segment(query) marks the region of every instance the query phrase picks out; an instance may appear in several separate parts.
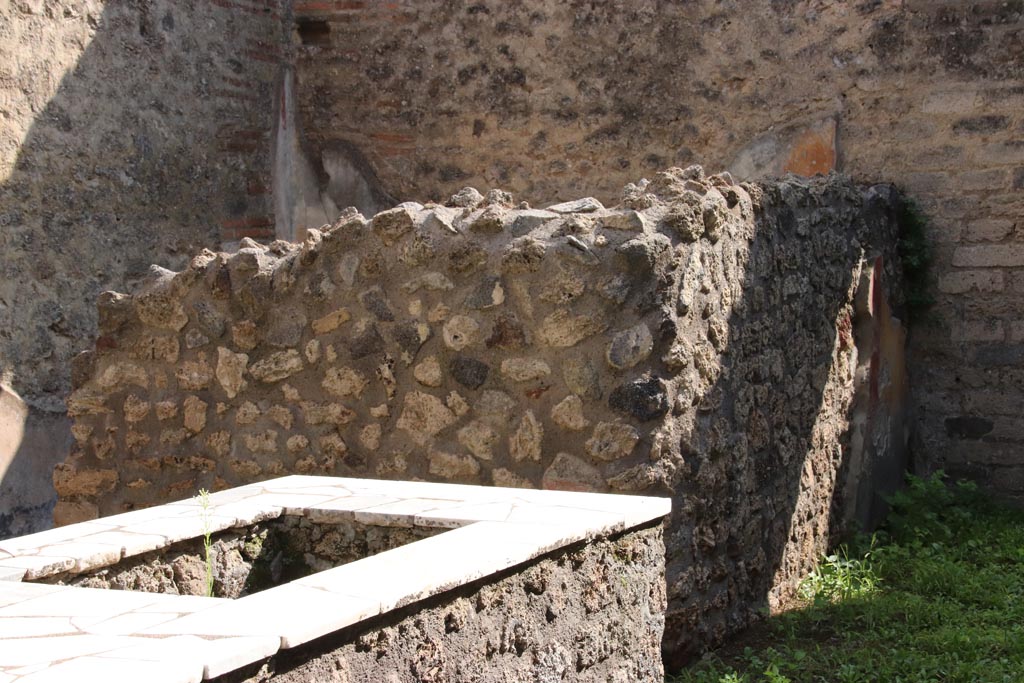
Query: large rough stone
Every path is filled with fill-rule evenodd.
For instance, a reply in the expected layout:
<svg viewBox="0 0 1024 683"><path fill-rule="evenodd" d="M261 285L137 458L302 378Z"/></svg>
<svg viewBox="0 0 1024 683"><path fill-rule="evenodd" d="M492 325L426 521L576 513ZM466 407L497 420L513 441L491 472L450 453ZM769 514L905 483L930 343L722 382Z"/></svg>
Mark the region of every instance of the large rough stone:
<svg viewBox="0 0 1024 683"><path fill-rule="evenodd" d="M296 349L290 349L285 351L274 353L252 364L248 371L254 378L265 383L277 382L302 371L303 367L302 357Z"/></svg>
<svg viewBox="0 0 1024 683"><path fill-rule="evenodd" d="M149 387L149 377L144 367L136 363L124 362L110 364L100 371L95 381L98 387L106 391L112 391L130 386L145 388Z"/></svg>
<svg viewBox="0 0 1024 683"><path fill-rule="evenodd" d="M333 331L352 318L347 308L340 308L314 320L311 324L314 333L318 335L323 335Z"/></svg>
<svg viewBox="0 0 1024 683"><path fill-rule="evenodd" d="M189 318L179 297L170 286L156 288L139 295L135 300L136 312L140 320L147 325L176 332L187 326Z"/></svg>
<svg viewBox="0 0 1024 683"><path fill-rule="evenodd" d="M244 401L238 408L235 414L235 421L236 425L246 425L255 423L261 414L259 407L254 403L250 401Z"/></svg>
<svg viewBox="0 0 1024 683"><path fill-rule="evenodd" d="M277 449L278 431L269 429L251 433L244 434L242 438L246 448L253 453L267 455L276 453Z"/></svg>
<svg viewBox="0 0 1024 683"><path fill-rule="evenodd" d="M486 461L494 460L494 446L499 442L499 434L485 423L479 420L475 420L458 430L457 437L459 442L476 457Z"/></svg>
<svg viewBox="0 0 1024 683"><path fill-rule="evenodd" d="M185 344L187 349L193 349L202 347L210 343L210 338L198 330L193 328L187 331L185 335Z"/></svg>
<svg viewBox="0 0 1024 683"><path fill-rule="evenodd" d="M185 428L194 434L203 431L206 425L208 403L193 395L185 397L183 404L183 421Z"/></svg>
<svg viewBox="0 0 1024 683"><path fill-rule="evenodd" d="M417 444L425 444L428 440L456 422L456 416L438 397L418 391L410 391L405 394L402 412L396 425L398 429L406 431Z"/></svg>
<svg viewBox="0 0 1024 683"><path fill-rule="evenodd" d="M214 370L207 361L205 355L201 354L197 360L181 362L175 370L175 376L180 389L186 391L200 391L208 388L214 376Z"/></svg>
<svg viewBox="0 0 1024 683"><path fill-rule="evenodd" d="M391 326L391 338L399 348L401 360L408 366L412 364L420 349L432 337L432 331L427 323L408 321Z"/></svg>
<svg viewBox="0 0 1024 683"><path fill-rule="evenodd" d="M597 367L584 356L573 356L566 359L562 365L563 378L568 388L576 394L587 400L595 400L600 398L602 394L600 378L600 373Z"/></svg>
<svg viewBox="0 0 1024 683"><path fill-rule="evenodd" d="M583 411L583 401L576 394L571 394L554 406L551 411L551 419L558 426L570 431L582 431L589 423L584 416Z"/></svg>
<svg viewBox="0 0 1024 683"><path fill-rule="evenodd" d="M226 328L225 317L210 303L203 301L192 303L192 308L195 321L203 331L213 339L218 339L224 335Z"/></svg>
<svg viewBox="0 0 1024 683"><path fill-rule="evenodd" d="M473 457L432 450L428 455L428 470L430 474L448 480L472 480L477 478L481 469L479 464Z"/></svg>
<svg viewBox="0 0 1024 683"><path fill-rule="evenodd" d="M558 218L559 214L551 211L531 209L517 211L512 222L512 234L517 237L527 234L540 227L552 220Z"/></svg>
<svg viewBox="0 0 1024 683"><path fill-rule="evenodd" d="M527 341L525 327L512 315L499 315L495 321L491 332L485 341L485 345L489 349L495 348L509 350L521 349L527 345Z"/></svg>
<svg viewBox="0 0 1024 683"><path fill-rule="evenodd" d="M385 245L391 245L413 230L414 224L412 212L405 207L393 209L379 213L372 219L372 229L380 238Z"/></svg>
<svg viewBox="0 0 1024 683"><path fill-rule="evenodd" d="M345 455L348 451L348 446L342 437L338 434L327 434L319 439L320 450L332 460L328 460L333 463L333 459L339 458Z"/></svg>
<svg viewBox="0 0 1024 683"><path fill-rule="evenodd" d="M467 208L473 208L482 202L484 198L479 191L472 187L464 187L458 192L451 196L446 203L447 206Z"/></svg>
<svg viewBox="0 0 1024 683"><path fill-rule="evenodd" d="M380 447L381 439L383 432L382 426L377 423L366 425L360 430L359 437L360 444L368 450L375 451Z"/></svg>
<svg viewBox="0 0 1024 683"><path fill-rule="evenodd" d="M222 457L226 455L230 452L231 436L229 432L223 430L210 433L206 436L205 442L208 448L217 456Z"/></svg>
<svg viewBox="0 0 1024 683"><path fill-rule="evenodd" d="M513 488L524 488L531 489L536 488L530 480L517 474L506 468L495 468L492 472L492 481L495 486Z"/></svg>
<svg viewBox="0 0 1024 683"><path fill-rule="evenodd" d="M460 233L458 229L454 227L456 212L451 211L444 207L437 207L427 212L422 222L423 229L429 231L431 230L456 234Z"/></svg>
<svg viewBox="0 0 1024 683"><path fill-rule="evenodd" d="M415 379L421 384L428 387L437 387L441 386L443 379L443 375L440 363L436 356L429 356L414 367L413 372Z"/></svg>
<svg viewBox="0 0 1024 683"><path fill-rule="evenodd" d="M447 321L443 328L443 337L447 347L458 352L476 343L480 327L478 322L473 318L465 315L456 315Z"/></svg>
<svg viewBox="0 0 1024 683"><path fill-rule="evenodd" d="M477 389L485 383L489 374L490 367L481 361L467 356L457 356L451 360L449 371L454 380L463 386L470 389Z"/></svg>
<svg viewBox="0 0 1024 683"><path fill-rule="evenodd" d="M277 348L288 348L297 346L300 342L307 323L306 315L300 310L285 310L287 311L276 312L265 327L264 336L264 341L271 346Z"/></svg>
<svg viewBox="0 0 1024 683"><path fill-rule="evenodd" d="M546 254L547 248L543 242L528 235L513 241L506 249L502 257L502 266L505 273L512 274L522 274L534 272L539 270Z"/></svg>
<svg viewBox="0 0 1024 683"><path fill-rule="evenodd" d="M141 422L150 413L151 407L150 402L144 400L135 394L129 394L125 400L122 409L125 421L131 423Z"/></svg>
<svg viewBox="0 0 1024 683"><path fill-rule="evenodd" d="M542 322L537 331L537 337L540 342L547 346L560 348L571 347L576 345L585 339L606 329L607 323L602 319L593 315L577 315L565 310L558 310L547 316Z"/></svg>
<svg viewBox="0 0 1024 683"><path fill-rule="evenodd" d="M646 221L643 214L634 210L628 210L624 211L618 211L601 216L600 220L603 227L615 230L635 232L644 232L646 228Z"/></svg>
<svg viewBox="0 0 1024 683"><path fill-rule="evenodd" d="M613 367L620 370L631 368L646 360L653 350L653 338L647 325L642 323L616 333L607 349L606 358L609 364Z"/></svg>
<svg viewBox="0 0 1024 683"><path fill-rule="evenodd" d="M341 426L347 424L355 419L355 412L341 403L326 403L302 402L300 405L304 420L307 425L314 425L329 424Z"/></svg>
<svg viewBox="0 0 1024 683"><path fill-rule="evenodd" d="M476 233L491 234L500 233L504 228L505 222L507 218L507 211L500 207L496 206L489 206L475 212L467 220L470 230Z"/></svg>
<svg viewBox="0 0 1024 683"><path fill-rule="evenodd" d="M608 401L609 406L618 412L642 422L650 421L664 415L669 409L668 398L663 383L658 377L648 376L625 383L617 387L610 393Z"/></svg>
<svg viewBox="0 0 1024 683"><path fill-rule="evenodd" d="M402 286L402 290L409 294L413 294L422 289L430 291L447 291L454 288L453 282L447 277L440 272L432 271L409 280Z"/></svg>
<svg viewBox="0 0 1024 683"><path fill-rule="evenodd" d="M216 377L228 398L233 399L247 386L243 376L247 367L249 359L248 354L235 353L224 347L218 347L218 360L216 368Z"/></svg>
<svg viewBox="0 0 1024 683"><path fill-rule="evenodd" d="M531 410L527 410L523 416L516 430L509 438L509 453L515 461L540 461L542 453L542 445L544 432L542 424L538 421Z"/></svg>
<svg viewBox="0 0 1024 683"><path fill-rule="evenodd" d="M547 211L563 214L582 213L588 213L602 210L604 207L601 202L592 197L587 197L579 199L555 204L547 207Z"/></svg>
<svg viewBox="0 0 1024 683"><path fill-rule="evenodd" d="M374 287L361 293L359 298L364 308L373 315L378 321L385 322L393 322L395 319L388 297L380 287Z"/></svg>
<svg viewBox="0 0 1024 683"><path fill-rule="evenodd" d="M58 464L55 468L53 474L53 483L58 495L65 496L71 498L79 496L95 496L112 491L119 481L118 471L111 469L88 469L80 470L66 464Z"/></svg>
<svg viewBox="0 0 1024 683"><path fill-rule="evenodd" d="M570 454L562 452L557 454L542 476L541 484L543 489L589 492L601 492L605 487L605 482L599 471L591 465Z"/></svg>
<svg viewBox="0 0 1024 683"><path fill-rule="evenodd" d="M585 444L586 450L589 455L602 461L615 461L629 456L633 451L640 438L638 431L631 425L620 423L599 422L596 426L591 437Z"/></svg>
<svg viewBox="0 0 1024 683"><path fill-rule="evenodd" d="M502 391L494 390L483 390L475 402L473 408L477 414L505 423L510 421L517 403L510 395Z"/></svg>
<svg viewBox="0 0 1024 683"><path fill-rule="evenodd" d="M489 276L482 279L480 283L469 295L466 299L465 304L467 307L475 310L484 310L496 307L502 305L505 301L506 295L500 278L496 276Z"/></svg>
<svg viewBox="0 0 1024 683"><path fill-rule="evenodd" d="M260 341L258 328L253 320L243 320L236 323L231 326L231 332L232 340L235 346L243 351L249 351L255 348Z"/></svg>
<svg viewBox="0 0 1024 683"><path fill-rule="evenodd" d="M128 295L110 291L104 291L97 298L97 306L98 328L101 334L107 335L117 333L133 316L134 301Z"/></svg>
<svg viewBox="0 0 1024 683"><path fill-rule="evenodd" d="M348 351L353 360L358 360L379 352L385 347L385 341L374 323L367 320L361 320L355 326L347 345Z"/></svg>
<svg viewBox="0 0 1024 683"><path fill-rule="evenodd" d="M527 382L543 378L551 374L551 370L548 364L543 360L531 358L509 358L502 361L501 368L501 375L516 382Z"/></svg>
<svg viewBox="0 0 1024 683"><path fill-rule="evenodd" d="M355 369L347 367L336 367L327 369L326 375L321 384L324 390L331 395L342 398L350 397L358 399L369 384L369 380Z"/></svg>

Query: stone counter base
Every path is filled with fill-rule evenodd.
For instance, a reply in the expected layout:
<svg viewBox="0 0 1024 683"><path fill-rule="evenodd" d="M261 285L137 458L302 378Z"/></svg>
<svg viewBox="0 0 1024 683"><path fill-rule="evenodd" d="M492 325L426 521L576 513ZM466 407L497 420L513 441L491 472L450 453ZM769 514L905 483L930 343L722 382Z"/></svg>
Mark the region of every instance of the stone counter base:
<svg viewBox="0 0 1024 683"><path fill-rule="evenodd" d="M351 627L218 678L218 683L304 683L312 681L355 683L364 681L413 682L449 682L536 681L540 683L591 681L659 683L665 679L660 652L666 602L662 529L659 525L556 551L542 558L418 604Z"/></svg>

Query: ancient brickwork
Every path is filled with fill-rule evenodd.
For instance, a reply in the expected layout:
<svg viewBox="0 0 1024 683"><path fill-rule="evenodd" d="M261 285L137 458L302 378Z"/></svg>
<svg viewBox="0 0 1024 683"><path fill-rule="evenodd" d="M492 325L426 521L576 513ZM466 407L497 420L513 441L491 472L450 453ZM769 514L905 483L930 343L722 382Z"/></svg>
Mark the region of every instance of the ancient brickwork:
<svg viewBox="0 0 1024 683"><path fill-rule="evenodd" d="M693 167L658 173L652 181L628 185L612 210L591 197L533 210L504 192L463 189L443 205L407 203L367 219L351 210L326 231L311 231L304 244L244 242L237 253L202 252L179 274L155 267L147 284L134 296L106 292L99 300L100 336L94 350L75 359L76 390L68 401L77 446L55 473L58 523L104 515L284 473L313 473L622 492L675 492L675 513L669 528L670 647L678 656L744 624L762 605L784 599L828 544L830 532L854 516L836 479L869 480L873 460L847 438L859 382L868 384L872 406L899 374L859 336L867 311L885 301L884 283L898 283L898 266L892 258L894 197L888 188L865 191L837 178L741 186ZM875 496L900 483L897 474L861 490ZM862 442L881 443L862 419ZM902 454L901 444L883 441L882 453ZM877 421L901 436L898 418Z"/></svg>
<svg viewBox="0 0 1024 683"><path fill-rule="evenodd" d="M427 0L389 2L296 1L300 110L313 156L330 168L336 156L354 148L367 172L395 196L443 198L462 185L501 186L540 203L591 193L608 201L624 183L668 165L700 162L745 180L788 170L809 175L837 167L866 182L895 182L921 204L930 222L936 260L929 289L938 302L911 340L917 415L917 467L944 467L955 475L969 474L1001 494L1024 501L1021 359L1024 355L1024 225L1024 16L1021 2L940 0L840 2L821 0L700 0L684 3L649 0L615 3L484 0L467 4Z"/></svg>

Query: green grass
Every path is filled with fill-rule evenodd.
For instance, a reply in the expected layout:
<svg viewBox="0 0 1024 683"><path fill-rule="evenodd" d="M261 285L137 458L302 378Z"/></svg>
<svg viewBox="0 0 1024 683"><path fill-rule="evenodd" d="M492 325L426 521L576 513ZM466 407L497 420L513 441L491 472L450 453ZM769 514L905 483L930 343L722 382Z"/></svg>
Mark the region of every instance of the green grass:
<svg viewBox="0 0 1024 683"><path fill-rule="evenodd" d="M893 510L883 530L870 539L861 540L830 555L802 586L803 607L774 617L738 637L736 641L667 680L676 683L1017 683L1024 680L1024 512L1003 508L982 497L970 484L949 488L937 477L930 480L911 479L908 489L893 498Z"/></svg>

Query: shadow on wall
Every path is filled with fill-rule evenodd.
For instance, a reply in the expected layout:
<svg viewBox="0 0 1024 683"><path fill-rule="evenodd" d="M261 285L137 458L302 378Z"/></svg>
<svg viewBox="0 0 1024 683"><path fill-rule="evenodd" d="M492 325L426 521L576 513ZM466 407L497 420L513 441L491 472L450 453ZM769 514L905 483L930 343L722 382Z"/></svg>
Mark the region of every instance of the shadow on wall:
<svg viewBox="0 0 1024 683"><path fill-rule="evenodd" d="M663 649L668 670L675 670L706 648L743 629L766 609L777 609L791 599L800 577L806 574L840 533L875 520L879 496L900 486L907 458L903 443L880 442L876 435L895 426L902 439L905 384L888 391L883 407L878 403L879 339L873 333L855 340L853 328L893 325L881 283L898 281L898 266L871 253L886 253L885 226L893 224L891 188L870 191L863 210L826 183L812 183L811 210L800 192L788 193L786 182L767 188L770 210L762 211L747 254L723 255L737 269L732 291L735 298L715 384L682 409L681 464L672 481L674 492L673 520L667 525L666 545L677 549L666 569L670 601ZM868 225L857 237L815 223L813 206L836 207L831 225ZM874 468L873 447L890 454L896 468ZM876 298L876 308L857 310L852 293ZM852 445L847 420L857 422L858 442ZM902 335L895 333L897 362L902 363ZM866 382L875 385L854 395L854 388ZM863 391L876 398L863 400ZM891 402L895 415L886 414Z"/></svg>
<svg viewBox="0 0 1024 683"><path fill-rule="evenodd" d="M103 3L93 0L22 0L1 7L0 128L0 380L8 382L27 404L26 433L6 471L0 491L31 490L33 499L54 500L50 469L67 454L69 423L64 414L71 356L90 346L96 333L95 299L105 289L130 290L153 263L177 269L203 247L218 247L225 224L269 214L268 162L272 92L279 65L247 56L246 40L267 40L266 17L233 11L203 0L131 0ZM51 522L33 513L29 522L5 493L1 506L0 521L0 536L46 528Z"/></svg>
<svg viewBox="0 0 1024 683"><path fill-rule="evenodd" d="M71 442L67 419L64 415L30 410L10 388L0 384L0 502L0 539L47 529L52 525L52 514L56 498L50 479L54 466L62 460L68 451Z"/></svg>

